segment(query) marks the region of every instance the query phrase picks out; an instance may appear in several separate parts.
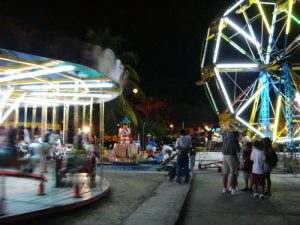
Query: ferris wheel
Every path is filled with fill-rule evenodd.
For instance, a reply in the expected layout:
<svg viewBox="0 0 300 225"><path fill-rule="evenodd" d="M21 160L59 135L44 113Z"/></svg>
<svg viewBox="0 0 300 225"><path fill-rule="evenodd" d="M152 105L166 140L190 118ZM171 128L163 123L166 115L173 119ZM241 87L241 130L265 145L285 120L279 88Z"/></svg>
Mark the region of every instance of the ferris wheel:
<svg viewBox="0 0 300 225"><path fill-rule="evenodd" d="M230 113L239 123L245 125L253 135L264 137L269 137L275 142L286 142L290 148L294 147L295 141L300 140L300 55L300 0L263 0L238 0L227 8L209 25L201 57L201 68L202 80L196 83L204 86L212 106L217 114Z"/></svg>

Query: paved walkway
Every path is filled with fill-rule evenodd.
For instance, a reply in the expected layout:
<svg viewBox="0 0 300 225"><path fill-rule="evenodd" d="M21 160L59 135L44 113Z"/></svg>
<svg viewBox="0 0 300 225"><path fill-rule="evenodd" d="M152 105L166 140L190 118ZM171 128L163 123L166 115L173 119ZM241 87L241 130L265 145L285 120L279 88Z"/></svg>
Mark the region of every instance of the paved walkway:
<svg viewBox="0 0 300 225"><path fill-rule="evenodd" d="M210 170L196 171L193 181L192 186L182 210L181 215L176 225L249 225L268 225L272 224L277 225L300 225L300 178L295 178L290 174L273 174L272 179L273 185L271 198L266 200L254 199L250 193L244 193L238 196L232 196L229 194L222 194L221 178L221 174L214 169ZM243 187L244 183L240 174L239 179L239 186Z"/></svg>

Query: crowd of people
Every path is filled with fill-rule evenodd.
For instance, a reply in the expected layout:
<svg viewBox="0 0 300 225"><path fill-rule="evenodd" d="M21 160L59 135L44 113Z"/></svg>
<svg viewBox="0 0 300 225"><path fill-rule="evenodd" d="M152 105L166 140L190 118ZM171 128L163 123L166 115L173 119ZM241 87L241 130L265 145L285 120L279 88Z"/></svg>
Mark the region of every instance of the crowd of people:
<svg viewBox="0 0 300 225"><path fill-rule="evenodd" d="M232 195L238 195L242 192L253 192L253 197L263 199L271 196L271 174L272 170L276 165L278 161L278 158L274 149L272 146L272 142L269 137L265 137L260 140L256 140L252 143L251 139L244 132L241 138L238 131L233 131L224 141L222 150L223 156L223 193L229 193ZM240 190L238 187L238 177L240 168L243 172L246 187ZM228 179L230 175L230 188L228 188Z"/></svg>

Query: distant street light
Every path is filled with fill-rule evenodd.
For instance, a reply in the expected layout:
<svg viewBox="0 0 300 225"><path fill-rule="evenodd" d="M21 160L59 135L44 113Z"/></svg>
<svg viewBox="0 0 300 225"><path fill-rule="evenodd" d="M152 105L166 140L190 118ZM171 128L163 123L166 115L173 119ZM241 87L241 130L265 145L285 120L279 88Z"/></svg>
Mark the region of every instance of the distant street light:
<svg viewBox="0 0 300 225"><path fill-rule="evenodd" d="M136 88L135 88L132 90L134 94L137 94L138 93L138 89Z"/></svg>
<svg viewBox="0 0 300 225"><path fill-rule="evenodd" d="M175 127L173 126L175 125L171 124L169 125L170 129L173 129Z"/></svg>

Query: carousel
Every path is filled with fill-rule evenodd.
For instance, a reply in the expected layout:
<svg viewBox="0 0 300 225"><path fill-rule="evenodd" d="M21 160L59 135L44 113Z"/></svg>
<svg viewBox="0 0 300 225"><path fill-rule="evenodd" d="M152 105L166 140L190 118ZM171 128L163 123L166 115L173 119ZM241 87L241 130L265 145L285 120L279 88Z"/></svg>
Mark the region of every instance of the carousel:
<svg viewBox="0 0 300 225"><path fill-rule="evenodd" d="M54 178L55 182L54 187L62 186L62 181L66 174L78 174L84 172L90 180L91 187L95 186L96 170L96 162L99 158L104 135L104 103L112 100L121 94L124 81L123 66L111 50L88 44L82 45L82 55L74 57L74 62L53 59L0 48L0 159L1 175L14 174L31 177L36 175L43 180L47 171L52 170L47 176ZM44 185L42 180L40 193L43 194ZM100 178L104 171L100 169ZM8 172L7 169L13 169L13 172ZM95 125L94 120L100 123Z"/></svg>

